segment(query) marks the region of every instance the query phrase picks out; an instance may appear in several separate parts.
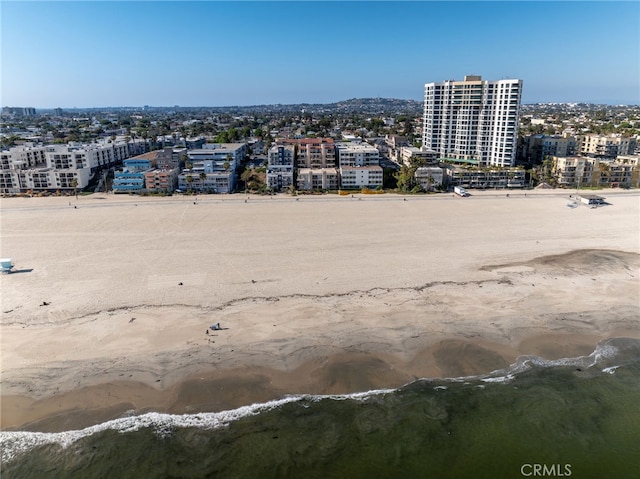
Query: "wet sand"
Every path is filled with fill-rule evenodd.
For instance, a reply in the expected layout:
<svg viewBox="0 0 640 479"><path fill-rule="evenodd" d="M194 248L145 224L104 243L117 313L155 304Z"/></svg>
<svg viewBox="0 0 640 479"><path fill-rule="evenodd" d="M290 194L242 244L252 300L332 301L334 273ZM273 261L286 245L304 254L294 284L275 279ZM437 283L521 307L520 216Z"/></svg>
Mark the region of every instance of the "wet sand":
<svg viewBox="0 0 640 479"><path fill-rule="evenodd" d="M504 196L487 193L463 200L444 195L402 198L390 196L273 198L199 197L196 206L191 198L80 197L77 210L64 198L2 199L2 256L13 256L18 274L2 275L1 427L51 431L79 428L135 411L157 410L178 413L222 410L293 394L336 394L400 386L420 377L455 377L486 373L509 366L519 355L532 354L549 359L589 354L599 340L614 336L640 336L639 195L633 191L604 193L612 205L601 208L567 208L564 192ZM210 324L218 322L226 329L204 334Z"/></svg>

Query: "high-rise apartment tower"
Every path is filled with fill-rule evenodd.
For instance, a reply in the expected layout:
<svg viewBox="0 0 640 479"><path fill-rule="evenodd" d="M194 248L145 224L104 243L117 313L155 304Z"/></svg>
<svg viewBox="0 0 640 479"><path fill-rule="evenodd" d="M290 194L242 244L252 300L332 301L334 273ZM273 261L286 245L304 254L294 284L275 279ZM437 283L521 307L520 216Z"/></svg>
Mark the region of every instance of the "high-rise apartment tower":
<svg viewBox="0 0 640 479"><path fill-rule="evenodd" d="M425 99L423 123L423 147L438 153L441 158L468 160L481 166L513 166L515 161L517 136L522 87L522 80L513 79L493 81L483 81L480 76L465 76L464 81L451 80L439 83L426 83L425 88Z"/></svg>

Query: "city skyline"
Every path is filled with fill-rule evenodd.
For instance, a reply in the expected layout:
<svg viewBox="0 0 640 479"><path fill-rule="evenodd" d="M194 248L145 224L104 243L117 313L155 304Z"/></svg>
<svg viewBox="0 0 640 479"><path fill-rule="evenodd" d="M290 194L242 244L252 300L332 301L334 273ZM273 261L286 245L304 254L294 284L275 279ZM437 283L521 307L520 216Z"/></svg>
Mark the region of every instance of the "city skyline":
<svg viewBox="0 0 640 479"><path fill-rule="evenodd" d="M422 101L425 83L464 79L465 75L476 74L487 80L523 79L522 103L551 102L575 102L634 105L640 101L640 33L637 27L640 5L635 2L436 2L167 2L163 1L115 2L24 2L2 1L2 105L43 108L70 108L144 106L245 106L267 104L334 103L352 98L396 98Z"/></svg>

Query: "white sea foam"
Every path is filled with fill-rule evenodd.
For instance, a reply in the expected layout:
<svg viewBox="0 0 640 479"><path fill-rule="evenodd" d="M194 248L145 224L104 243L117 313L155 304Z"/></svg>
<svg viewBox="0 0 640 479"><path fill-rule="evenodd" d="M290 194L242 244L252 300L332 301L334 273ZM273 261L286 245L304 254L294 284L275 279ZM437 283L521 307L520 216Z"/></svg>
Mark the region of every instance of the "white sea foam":
<svg viewBox="0 0 640 479"><path fill-rule="evenodd" d="M538 356L520 356L515 363L511 365L505 370L500 370L489 373L488 378L508 376L514 376L535 367L542 368L563 367L590 368L602 363L606 360L614 357L619 353L619 349L607 340L598 344L593 352L587 356L582 356L549 360L544 359Z"/></svg>
<svg viewBox="0 0 640 479"><path fill-rule="evenodd" d="M591 366L610 358L615 357L619 350L618 348L612 345L607 343L608 344L598 344L594 352L589 356L592 360Z"/></svg>
<svg viewBox="0 0 640 479"><path fill-rule="evenodd" d="M376 396L393 393L398 389L378 389L361 392L351 393L347 394L333 395L307 395L297 396L298 398L303 399L307 399L320 400L324 399L343 400L365 400L371 397Z"/></svg>
<svg viewBox="0 0 640 479"><path fill-rule="evenodd" d="M277 400L245 406L232 410L213 413L205 413L178 415L155 413L148 413L141 415L124 417L79 430L75 430L56 433L48 433L19 431L15 432L11 431L0 432L0 457L3 462L8 462L14 459L19 455L41 445L57 443L64 448L83 438L105 430L113 430L123 433L136 431L142 428L153 428L160 437L171 433L174 428L189 427L204 429L214 429L223 427L236 420L268 411L288 403L306 400L316 402L324 399L339 400L357 400L362 401L375 396L393 393L397 389L378 389L369 391L336 395L291 395Z"/></svg>
<svg viewBox="0 0 640 479"><path fill-rule="evenodd" d="M64 448L83 438L105 430L113 430L123 433L136 431L142 428L153 428L161 436L166 434L175 428L184 427L192 427L206 429L213 429L222 427L237 419L262 413L287 403L298 401L303 398L291 396L278 400L241 407L233 410L213 413L205 413L181 415L175 415L156 413L147 413L142 415L125 417L113 420L80 430L67 431L58 433L45 433L20 431L14 432L10 431L0 432L0 457L3 462L11 461L20 454L41 445L57 443Z"/></svg>
<svg viewBox="0 0 640 479"><path fill-rule="evenodd" d="M113 430L124 433L138 430L142 428L153 428L158 435L170 434L175 428L188 427L207 429L213 429L223 427L238 419L259 414L289 403L303 401L316 402L324 399L339 400L354 400L363 401L373 397L393 393L399 389L378 389L362 392L334 395L290 395L278 400L245 406L232 410L213 413L205 413L178 415L155 413L124 417L79 430L54 433L0 431L0 460L5 463L13 460L21 454L41 445L57 443L64 448L83 438L105 430ZM522 356L507 369L494 371L491 374L453 378L439 378L438 381L469 384L469 381L480 381L484 383L509 383L520 373L535 367L571 366L588 368L614 357L620 350L607 342L603 342L588 356L548 360L535 356ZM601 370L612 375L619 366L611 366ZM439 390L447 389L447 386L439 385L433 388ZM416 381L431 381L434 379L424 378ZM485 389L481 383L475 387Z"/></svg>
<svg viewBox="0 0 640 479"><path fill-rule="evenodd" d="M486 377L481 379L481 381L489 383L507 383L513 380L515 376L510 374L509 375L493 377Z"/></svg>
<svg viewBox="0 0 640 479"><path fill-rule="evenodd" d="M493 371L487 375L468 376L453 378L442 378L448 382L466 382L470 380L497 383L506 383L511 381L519 374L529 370L535 367L540 368L565 367L567 366L586 369L601 364L607 360L615 357L620 352L619 348L611 344L611 339L600 342L591 354L584 356L547 360L538 356L528 355L518 357L515 363L511 364L508 368Z"/></svg>

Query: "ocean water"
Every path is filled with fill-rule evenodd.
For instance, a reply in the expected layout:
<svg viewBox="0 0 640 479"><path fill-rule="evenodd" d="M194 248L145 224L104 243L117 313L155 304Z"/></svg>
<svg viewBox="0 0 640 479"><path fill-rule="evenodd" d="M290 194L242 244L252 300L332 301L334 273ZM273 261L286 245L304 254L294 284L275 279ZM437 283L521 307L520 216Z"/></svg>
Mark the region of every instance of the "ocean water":
<svg viewBox="0 0 640 479"><path fill-rule="evenodd" d="M601 342L590 356L550 361L535 357L522 357L508 369L479 377L419 380L398 389L373 391L341 396L295 396L225 412L182 415L149 414L122 418L79 431L57 433L1 432L2 478L394 478L519 478L523 477L640 478L640 340L617 338Z"/></svg>

